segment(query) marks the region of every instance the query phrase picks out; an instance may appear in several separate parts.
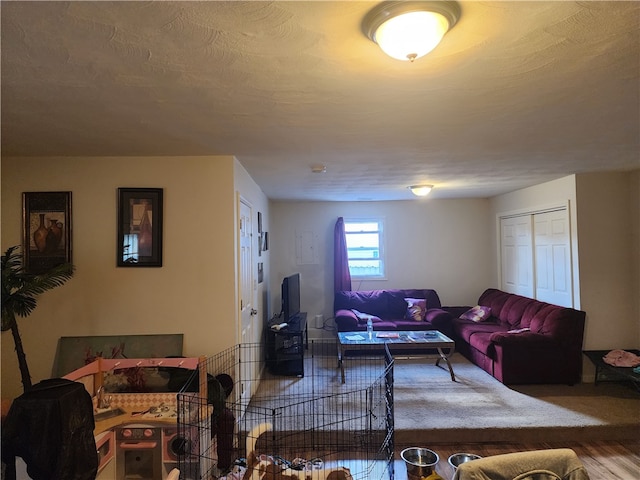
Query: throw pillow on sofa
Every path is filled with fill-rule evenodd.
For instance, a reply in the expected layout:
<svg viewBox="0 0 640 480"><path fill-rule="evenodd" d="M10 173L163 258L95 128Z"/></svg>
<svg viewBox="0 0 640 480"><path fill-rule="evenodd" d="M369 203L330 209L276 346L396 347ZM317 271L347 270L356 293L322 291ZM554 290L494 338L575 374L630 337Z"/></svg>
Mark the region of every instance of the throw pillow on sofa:
<svg viewBox="0 0 640 480"><path fill-rule="evenodd" d="M407 308L405 316L406 319L417 321L425 321L426 315L426 299L408 298L404 298L407 303Z"/></svg>
<svg viewBox="0 0 640 480"><path fill-rule="evenodd" d="M361 312L355 309L350 310L355 314L358 319L358 323L367 323L370 318L373 322L371 323L381 322L382 320L377 316Z"/></svg>
<svg viewBox="0 0 640 480"><path fill-rule="evenodd" d="M459 317L461 318L469 320L476 322L481 322L487 320L491 315L491 307L481 306L478 305L468 310Z"/></svg>

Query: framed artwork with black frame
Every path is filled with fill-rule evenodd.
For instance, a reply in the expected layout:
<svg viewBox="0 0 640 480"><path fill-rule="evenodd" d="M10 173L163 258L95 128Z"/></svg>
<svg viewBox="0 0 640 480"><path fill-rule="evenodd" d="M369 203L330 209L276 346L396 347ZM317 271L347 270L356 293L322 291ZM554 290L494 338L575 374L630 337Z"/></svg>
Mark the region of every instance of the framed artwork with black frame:
<svg viewBox="0 0 640 480"><path fill-rule="evenodd" d="M23 192L23 245L24 267L27 272L33 274L43 273L58 265L65 263L71 263L72 250L71 205L71 192Z"/></svg>
<svg viewBox="0 0 640 480"><path fill-rule="evenodd" d="M162 267L163 188L118 188L117 217L117 265L123 267Z"/></svg>

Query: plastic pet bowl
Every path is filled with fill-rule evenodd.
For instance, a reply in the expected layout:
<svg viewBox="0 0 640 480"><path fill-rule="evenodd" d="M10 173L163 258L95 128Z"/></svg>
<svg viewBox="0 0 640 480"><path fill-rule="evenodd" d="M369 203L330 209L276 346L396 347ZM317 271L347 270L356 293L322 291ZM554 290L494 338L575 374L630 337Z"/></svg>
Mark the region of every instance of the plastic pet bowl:
<svg viewBox="0 0 640 480"><path fill-rule="evenodd" d="M439 456L433 451L425 448L415 447L411 447L403 450L402 449L401 456L404 461L407 468L407 473L410 478L415 477L419 478L429 476L433 471L434 466L439 462Z"/></svg>
<svg viewBox="0 0 640 480"><path fill-rule="evenodd" d="M454 471L463 463L474 460L483 458L480 456L475 454L467 453L456 453L451 455L448 459L448 463L453 467Z"/></svg>

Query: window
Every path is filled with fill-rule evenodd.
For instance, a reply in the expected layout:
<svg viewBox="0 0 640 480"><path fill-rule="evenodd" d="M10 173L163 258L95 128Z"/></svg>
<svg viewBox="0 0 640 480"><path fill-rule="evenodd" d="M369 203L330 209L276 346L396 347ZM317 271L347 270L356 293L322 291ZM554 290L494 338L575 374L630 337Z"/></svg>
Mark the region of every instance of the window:
<svg viewBox="0 0 640 480"><path fill-rule="evenodd" d="M345 219L345 231L349 268L351 276L355 278L366 279L381 279L385 277L384 262L384 250L383 223L382 219L352 220Z"/></svg>

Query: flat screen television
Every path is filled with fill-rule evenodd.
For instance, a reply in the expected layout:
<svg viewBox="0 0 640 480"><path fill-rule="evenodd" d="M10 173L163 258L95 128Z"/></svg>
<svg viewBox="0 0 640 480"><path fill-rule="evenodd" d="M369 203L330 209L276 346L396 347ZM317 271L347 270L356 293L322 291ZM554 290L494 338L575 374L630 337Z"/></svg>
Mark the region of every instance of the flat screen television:
<svg viewBox="0 0 640 480"><path fill-rule="evenodd" d="M295 318L300 312L300 277L299 273L297 273L284 278L282 284L282 302L283 322L289 322L295 319Z"/></svg>

